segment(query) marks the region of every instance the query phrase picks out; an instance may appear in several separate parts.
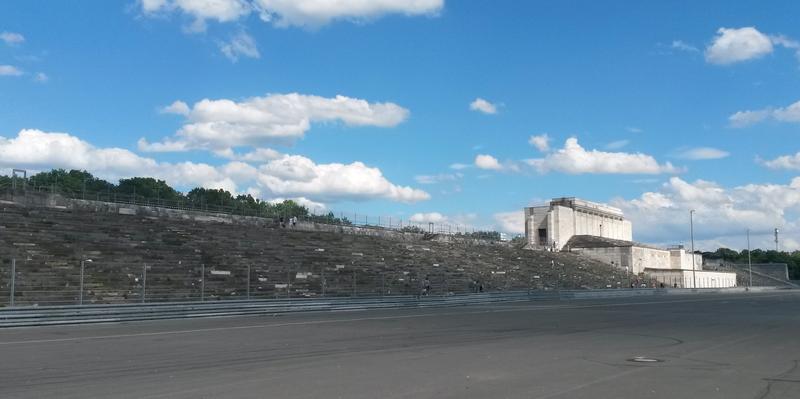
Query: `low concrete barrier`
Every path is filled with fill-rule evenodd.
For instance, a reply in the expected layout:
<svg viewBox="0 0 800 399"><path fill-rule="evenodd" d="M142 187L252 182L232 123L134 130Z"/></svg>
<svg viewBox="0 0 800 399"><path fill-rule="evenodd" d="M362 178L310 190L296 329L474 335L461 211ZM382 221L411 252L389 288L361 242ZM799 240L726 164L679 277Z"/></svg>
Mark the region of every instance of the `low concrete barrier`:
<svg viewBox="0 0 800 399"><path fill-rule="evenodd" d="M287 313L295 312L414 308L445 307L542 300L575 300L670 295L705 294L731 294L748 292L747 288L670 289L625 289L550 291L518 291L466 294L435 297L396 296L392 297L304 299L234 300L207 302L156 303L142 304L65 306L49 306L45 307L27 306L0 309L0 328L13 327L95 323L206 317ZM753 292L767 292L787 289L758 287L748 291Z"/></svg>

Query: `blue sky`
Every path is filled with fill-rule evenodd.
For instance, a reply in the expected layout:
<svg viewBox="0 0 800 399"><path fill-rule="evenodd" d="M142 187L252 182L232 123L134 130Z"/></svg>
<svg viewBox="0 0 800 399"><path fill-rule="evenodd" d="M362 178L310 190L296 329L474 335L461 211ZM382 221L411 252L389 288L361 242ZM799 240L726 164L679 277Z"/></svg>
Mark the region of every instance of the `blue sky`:
<svg viewBox="0 0 800 399"><path fill-rule="evenodd" d="M314 207L387 216L450 222L519 233L522 223L520 208L556 196L576 196L620 206L633 221L635 239L661 243L686 241L688 209L697 209L700 245L741 247L743 229L754 229L757 244L767 246L773 226L786 230L786 248L795 249L800 194L798 132L800 102L800 31L798 2L656 2L387 0L368 5L346 0L331 8L324 2L272 0L214 0L209 7L187 0L99 1L4 1L0 7L0 168L83 168L110 179L148 173L183 188L201 185L254 193L265 199L299 198ZM469 106L483 99L484 111ZM243 157L261 148L261 156Z"/></svg>

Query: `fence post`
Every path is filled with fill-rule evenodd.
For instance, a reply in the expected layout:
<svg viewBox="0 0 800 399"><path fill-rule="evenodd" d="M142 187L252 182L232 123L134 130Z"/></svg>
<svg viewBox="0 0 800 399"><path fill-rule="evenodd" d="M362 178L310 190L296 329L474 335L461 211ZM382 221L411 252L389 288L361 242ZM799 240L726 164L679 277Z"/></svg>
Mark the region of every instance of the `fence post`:
<svg viewBox="0 0 800 399"><path fill-rule="evenodd" d="M356 269L353 269L353 297L356 297L357 295L357 282Z"/></svg>
<svg viewBox="0 0 800 399"><path fill-rule="evenodd" d="M325 269L325 267L323 266L321 266L321 293L322 297L325 297L326 291Z"/></svg>
<svg viewBox="0 0 800 399"><path fill-rule="evenodd" d="M204 263L202 263L201 266L201 302L205 301L204 300L205 284L205 270Z"/></svg>
<svg viewBox="0 0 800 399"><path fill-rule="evenodd" d="M247 295L247 299L250 300L250 296L251 282L250 283L251 275L251 266L249 263L247 266L247 290L246 288Z"/></svg>
<svg viewBox="0 0 800 399"><path fill-rule="evenodd" d="M144 303L146 302L146 288L147 270L147 266L145 262L143 265L143 270L142 277L143 275L142 288L142 297L141 302Z"/></svg>
<svg viewBox="0 0 800 399"><path fill-rule="evenodd" d="M11 272L11 276L10 297L10 307L14 307L15 303L15 286L16 264L16 259L12 259Z"/></svg>
<svg viewBox="0 0 800 399"><path fill-rule="evenodd" d="M85 260L82 260L80 266L80 281L79 288L80 286L79 299L79 305L83 305L84 285L84 276Z"/></svg>

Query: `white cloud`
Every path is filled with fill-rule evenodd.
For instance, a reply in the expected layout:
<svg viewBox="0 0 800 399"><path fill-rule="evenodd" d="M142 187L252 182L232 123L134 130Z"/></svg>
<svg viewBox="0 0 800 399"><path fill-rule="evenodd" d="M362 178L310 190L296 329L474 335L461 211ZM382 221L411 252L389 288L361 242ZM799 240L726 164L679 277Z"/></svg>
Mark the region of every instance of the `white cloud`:
<svg viewBox="0 0 800 399"><path fill-rule="evenodd" d="M471 167L472 166L468 164L458 163L454 163L450 165L449 168L455 170L463 170Z"/></svg>
<svg viewBox="0 0 800 399"><path fill-rule="evenodd" d="M376 19L388 14L402 14L410 16L421 15L435 15L444 7L444 0L275 0L140 0L141 8L145 15L153 15L174 12L181 12L193 18L192 24L186 28L189 32L205 32L207 20L215 20L219 22L231 22L239 20L254 12L258 13L262 20L273 23L278 27L298 26L315 28L322 26L336 20L367 21Z"/></svg>
<svg viewBox="0 0 800 399"><path fill-rule="evenodd" d="M626 127L626 129L628 132L635 133L642 133L643 131L643 129L636 127Z"/></svg>
<svg viewBox="0 0 800 399"><path fill-rule="evenodd" d="M781 108L766 108L758 110L752 110L738 111L729 117L729 123L731 127L740 128L750 126L769 119L780 122L796 123L800 123L800 100L788 106Z"/></svg>
<svg viewBox="0 0 800 399"><path fill-rule="evenodd" d="M788 184L751 184L730 188L726 188L712 182L701 180L690 183L673 176L658 192L647 192L632 200L619 199L612 201L612 205L620 207L633 223L635 240L668 244L689 241L689 210L694 209L694 233L697 240L738 248L744 247L744 231L749 228L756 238L755 246L768 244L766 237L774 227L784 228L786 235L795 235L799 232L797 223L800 210L800 178L795 178ZM705 247L712 250L717 248Z"/></svg>
<svg viewBox="0 0 800 399"><path fill-rule="evenodd" d="M605 147L607 149L619 149L624 147L628 145L631 141L624 139L623 140L619 140L608 143Z"/></svg>
<svg viewBox="0 0 800 399"><path fill-rule="evenodd" d="M549 143L551 139L548 134L545 133L540 135L533 135L529 137L528 143L536 148L541 152L545 152L549 151Z"/></svg>
<svg viewBox="0 0 800 399"><path fill-rule="evenodd" d="M745 27L741 28L720 28L717 35L709 46L705 49L705 57L708 63L723 65L730 64L749 60L759 58L773 51L773 43L770 37L760 32L755 27Z"/></svg>
<svg viewBox="0 0 800 399"><path fill-rule="evenodd" d="M474 111L478 111L487 114L497 114L497 106L488 101L481 98L476 98L470 105L470 109Z"/></svg>
<svg viewBox="0 0 800 399"><path fill-rule="evenodd" d="M235 21L249 14L253 11L253 5L246 0L140 0L142 10L145 15L149 15L179 11L190 16L194 19L191 25L187 26L186 30L190 32L202 32L206 30L207 20L215 20L218 22L230 22Z"/></svg>
<svg viewBox="0 0 800 399"><path fill-rule="evenodd" d="M687 52L699 52L700 50L696 47L685 42L680 40L674 40L671 44L671 48Z"/></svg>
<svg viewBox="0 0 800 399"><path fill-rule="evenodd" d="M178 100L167 106L161 108L160 112L165 113L181 115L187 116L190 112L189 106L183 101Z"/></svg>
<svg viewBox="0 0 800 399"><path fill-rule="evenodd" d="M497 230L503 232L511 234L524 234L525 231L524 226L524 213L521 209L517 211L503 212L494 214L493 217L495 221Z"/></svg>
<svg viewBox="0 0 800 399"><path fill-rule="evenodd" d="M481 169L492 170L502 170L503 167L496 158L490 155L484 154L480 154L476 156L476 157L474 162L475 166Z"/></svg>
<svg viewBox="0 0 800 399"><path fill-rule="evenodd" d="M259 163L277 159L283 156L281 153L275 150L267 148L258 148L254 150L243 154L237 153L230 149L228 149L216 152L214 154L223 158L253 163Z"/></svg>
<svg viewBox="0 0 800 399"><path fill-rule="evenodd" d="M445 216L440 213L436 212L429 213L416 213L411 216L409 220L414 223L448 223L449 219Z"/></svg>
<svg viewBox="0 0 800 399"><path fill-rule="evenodd" d="M0 76L19 76L23 75L23 71L14 66L10 65L0 65Z"/></svg>
<svg viewBox="0 0 800 399"><path fill-rule="evenodd" d="M227 42L220 42L219 44L220 50L228 59L234 63L238 61L240 57L256 58L257 59L261 57L255 41L250 35L243 31L241 31Z"/></svg>
<svg viewBox="0 0 800 399"><path fill-rule="evenodd" d="M318 27L329 23L335 20L353 20L358 21L373 20L388 14L403 14L408 16L421 15L436 15L444 6L444 0L342 0L332 1L310 0L255 0L253 5L260 10L261 18L281 27L294 26Z"/></svg>
<svg viewBox="0 0 800 399"><path fill-rule="evenodd" d="M731 154L726 151L714 148L708 147L699 147L695 148L688 149L681 151L678 155L679 158L693 160L706 160L719 159L727 157Z"/></svg>
<svg viewBox="0 0 800 399"><path fill-rule="evenodd" d="M385 178L379 169L366 166L361 162L354 162L350 164L333 163L329 164L316 164L308 158L295 155L271 161L260 167L259 183L274 196L303 196L327 202L338 200L363 200L380 198L409 203L430 199L430 195L424 191L405 186L394 185Z"/></svg>
<svg viewBox="0 0 800 399"><path fill-rule="evenodd" d="M606 152L595 150L588 151L579 145L577 138L572 137L566 140L564 148L555 151L542 158L525 160L525 162L540 173L546 173L553 171L574 174L594 173L599 174L645 174L676 173L681 171L668 162L660 165L652 156L640 153Z"/></svg>
<svg viewBox="0 0 800 399"><path fill-rule="evenodd" d="M23 43L25 40L24 36L21 34L13 32L3 31L5 32L0 33L0 39L8 45L17 45Z"/></svg>
<svg viewBox="0 0 800 399"><path fill-rule="evenodd" d="M793 155L783 155L771 160L761 161L760 162L767 167L772 169L781 170L800 170L800 152Z"/></svg>
<svg viewBox="0 0 800 399"><path fill-rule="evenodd" d="M205 99L198 102L190 109L185 103L177 101L165 110L186 115L187 123L181 127L173 138L168 138L160 143L148 143L145 139L140 140L140 149L147 151L178 151L192 149L206 149L218 151L244 146L258 146L269 143L287 143L303 137L313 123L340 121L349 126L393 127L407 119L410 111L394 103L370 103L365 100L352 98L339 95L333 98L291 93L287 94L269 94L263 97L252 97L239 102L226 99L215 100Z"/></svg>
<svg viewBox="0 0 800 399"><path fill-rule="evenodd" d="M49 81L49 76L46 74L42 72L38 72L34 77L34 81L38 82L39 83L45 83Z"/></svg>
<svg viewBox="0 0 800 399"><path fill-rule="evenodd" d="M421 190L394 184L385 178L379 169L357 162L349 164L317 164L306 157L283 155L258 167L243 162L237 161L218 166L189 162L168 163L140 156L128 150L119 148L98 148L74 136L64 133L52 133L31 129L21 130L15 138L0 137L0 168L23 168L35 170L58 168L87 170L102 178L113 179L136 176L148 176L166 180L170 185L187 188L198 186L210 188L222 188L238 194L240 187L248 187L249 193L257 190L266 198L306 198L310 201L322 202L344 200L361 200L384 199L409 203L430 199L429 194Z"/></svg>
<svg viewBox="0 0 800 399"><path fill-rule="evenodd" d="M435 184L445 182L457 181L464 176L460 173L452 173L450 174L426 175L421 175L415 176L415 181L420 184Z"/></svg>

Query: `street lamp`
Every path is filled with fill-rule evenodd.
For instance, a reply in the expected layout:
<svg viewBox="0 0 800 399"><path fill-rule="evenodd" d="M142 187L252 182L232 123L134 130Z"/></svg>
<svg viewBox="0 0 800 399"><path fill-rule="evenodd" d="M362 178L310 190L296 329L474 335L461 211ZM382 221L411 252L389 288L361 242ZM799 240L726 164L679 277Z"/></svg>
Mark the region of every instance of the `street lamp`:
<svg viewBox="0 0 800 399"><path fill-rule="evenodd" d="M747 243L748 257L749 277L749 286L751 289L752 285L752 267L750 250L750 246L749 227L747 230Z"/></svg>
<svg viewBox="0 0 800 399"><path fill-rule="evenodd" d="M695 270L696 268L695 261L693 233L693 213L696 211L692 209L690 212L690 226L691 248L691 254L692 262L693 270L692 268L693 282L693 289L697 289L696 282L696 275Z"/></svg>

